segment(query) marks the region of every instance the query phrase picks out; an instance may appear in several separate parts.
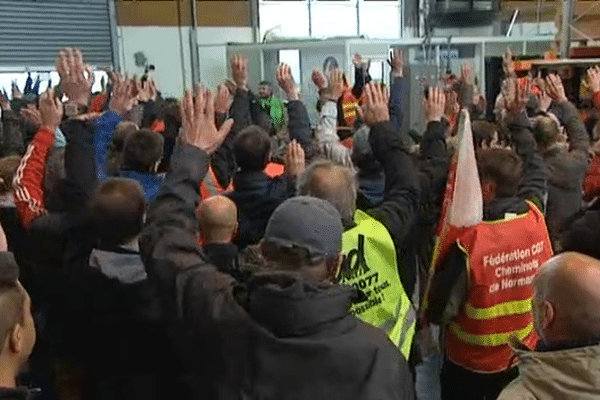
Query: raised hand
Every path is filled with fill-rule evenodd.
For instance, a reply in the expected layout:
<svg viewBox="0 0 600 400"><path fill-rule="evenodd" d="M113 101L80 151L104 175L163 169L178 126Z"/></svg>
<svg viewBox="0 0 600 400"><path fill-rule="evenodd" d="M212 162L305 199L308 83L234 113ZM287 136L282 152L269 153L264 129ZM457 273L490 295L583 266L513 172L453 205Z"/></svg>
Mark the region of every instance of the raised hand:
<svg viewBox="0 0 600 400"><path fill-rule="evenodd" d="M473 63L466 61L461 64L461 81L466 84L471 85L475 84L474 83Z"/></svg>
<svg viewBox="0 0 600 400"><path fill-rule="evenodd" d="M515 72L514 69L514 65L512 60L513 56L512 52L510 48L508 46L503 55L503 69L506 76L513 76Z"/></svg>
<svg viewBox="0 0 600 400"><path fill-rule="evenodd" d="M22 107L20 114L24 121L28 122L29 123L38 129L42 124L42 117L39 110L34 108L24 107L23 109Z"/></svg>
<svg viewBox="0 0 600 400"><path fill-rule="evenodd" d="M312 73L312 80L313 82L316 86L318 90L320 90L325 89L328 85L327 79L324 73L320 69L316 68L315 68Z"/></svg>
<svg viewBox="0 0 600 400"><path fill-rule="evenodd" d="M360 54L356 53L353 58L353 64L354 64L356 68L359 68L368 69L370 66L371 59L364 60Z"/></svg>
<svg viewBox="0 0 600 400"><path fill-rule="evenodd" d="M291 177L297 178L304 172L306 165L305 157L305 153L301 145L294 140L292 140L288 147L285 157L285 169L286 173Z"/></svg>
<svg viewBox="0 0 600 400"><path fill-rule="evenodd" d="M299 89L294 80L292 73L291 67L286 64L281 64L277 69L276 75L277 79L279 85L286 94L289 100L299 100Z"/></svg>
<svg viewBox="0 0 600 400"><path fill-rule="evenodd" d="M379 123L389 121L389 94L386 88L382 85L373 83L370 83L365 86L364 92L365 100L363 106L358 108L357 110L360 115L362 120L369 126L371 127Z"/></svg>
<svg viewBox="0 0 600 400"><path fill-rule="evenodd" d="M595 67L589 68L587 71L587 82L589 89L592 94L600 92L600 67L596 66Z"/></svg>
<svg viewBox="0 0 600 400"><path fill-rule="evenodd" d="M527 103L529 99L531 88L531 80L528 78L524 85L520 85L518 79L513 77L507 79L503 82L502 93L504 102L504 106L508 115L516 115L524 112Z"/></svg>
<svg viewBox="0 0 600 400"><path fill-rule="evenodd" d="M392 69L392 73L394 77L403 77L404 63L403 54L401 50L395 47L391 53L388 63Z"/></svg>
<svg viewBox="0 0 600 400"><path fill-rule="evenodd" d="M180 111L182 119L183 134L182 139L188 144L211 154L219 147L229 133L233 125L234 121L230 119L224 122L220 129L216 128L215 119L214 96L212 92L208 91L202 86L196 86L196 94L193 98L191 91L187 91L180 105Z"/></svg>
<svg viewBox="0 0 600 400"><path fill-rule="evenodd" d="M55 98L52 91L48 90L40 97L39 104L39 110L41 117L41 127L54 133L59 126L63 117L63 106L59 99Z"/></svg>
<svg viewBox="0 0 600 400"><path fill-rule="evenodd" d="M10 102L6 95L6 93L3 89L1 92L0 90L0 105L3 111L7 111L11 110L11 107Z"/></svg>
<svg viewBox="0 0 600 400"><path fill-rule="evenodd" d="M91 88L93 83L94 77L92 72L90 66L83 63L83 57L80 49L66 49L61 49L59 53L59 57L56 64L56 67L60 77L60 90L68 96L69 101L84 106L88 105L91 95Z"/></svg>
<svg viewBox="0 0 600 400"><path fill-rule="evenodd" d="M445 110L444 115L449 119L457 114L460 110L460 106L458 94L455 90L451 90L446 93Z"/></svg>
<svg viewBox="0 0 600 400"><path fill-rule="evenodd" d="M330 80L329 93L332 99L336 101L341 97L344 89L343 71L339 69L333 69L330 75Z"/></svg>
<svg viewBox="0 0 600 400"><path fill-rule="evenodd" d="M233 79L238 89L247 90L248 88L248 62L247 58L236 54L231 59L231 64Z"/></svg>
<svg viewBox="0 0 600 400"><path fill-rule="evenodd" d="M423 101L423 105L427 122L440 121L444 115L446 102L446 97L443 91L440 87L429 88L428 97Z"/></svg>
<svg viewBox="0 0 600 400"><path fill-rule="evenodd" d="M138 93L136 93L135 82L131 81L119 74L110 71L109 73L112 83L112 95L109 104L109 109L122 116L123 116L132 109L138 100Z"/></svg>
<svg viewBox="0 0 600 400"><path fill-rule="evenodd" d="M226 85L222 83L218 86L217 91L215 102L215 112L218 114L227 114L231 106L232 101L229 90Z"/></svg>
<svg viewBox="0 0 600 400"><path fill-rule="evenodd" d="M150 101L156 101L158 91L155 82L152 78L148 78L145 82L140 81L136 81L136 88L138 93L137 96L138 101L144 103Z"/></svg>
<svg viewBox="0 0 600 400"><path fill-rule="evenodd" d="M547 90L549 95L555 102L559 103L567 100L562 81L560 77L555 74L549 74L546 79L547 85Z"/></svg>
<svg viewBox="0 0 600 400"><path fill-rule="evenodd" d="M538 102L539 109L543 111L547 111L552 103L552 97L548 93L547 85L545 80L539 74L538 77L534 79L533 84L538 87L539 91L536 95Z"/></svg>
<svg viewBox="0 0 600 400"><path fill-rule="evenodd" d="M11 86L12 94L13 99L21 99L23 95L15 81L13 81Z"/></svg>

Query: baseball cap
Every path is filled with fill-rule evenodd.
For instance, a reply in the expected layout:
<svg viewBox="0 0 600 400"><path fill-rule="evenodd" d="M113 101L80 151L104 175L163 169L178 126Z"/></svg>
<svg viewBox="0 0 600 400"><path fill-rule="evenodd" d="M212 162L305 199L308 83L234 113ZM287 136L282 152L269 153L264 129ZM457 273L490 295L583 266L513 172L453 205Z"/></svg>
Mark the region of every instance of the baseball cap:
<svg viewBox="0 0 600 400"><path fill-rule="evenodd" d="M285 247L294 248L301 248L307 251L311 257L318 256L331 256L339 254L341 250L341 242L343 229L339 212L332 204L325 200L309 196L299 196L287 200L274 211L267 225L263 241Z"/></svg>

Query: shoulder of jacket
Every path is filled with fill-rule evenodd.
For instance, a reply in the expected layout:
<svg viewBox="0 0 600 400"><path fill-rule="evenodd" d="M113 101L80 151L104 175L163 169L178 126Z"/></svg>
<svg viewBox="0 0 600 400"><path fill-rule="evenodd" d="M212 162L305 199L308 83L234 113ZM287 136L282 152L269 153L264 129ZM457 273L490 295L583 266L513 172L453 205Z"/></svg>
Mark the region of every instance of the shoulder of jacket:
<svg viewBox="0 0 600 400"><path fill-rule="evenodd" d="M537 400L535 396L526 388L521 379L522 378L517 378L511 383L503 390L497 400Z"/></svg>

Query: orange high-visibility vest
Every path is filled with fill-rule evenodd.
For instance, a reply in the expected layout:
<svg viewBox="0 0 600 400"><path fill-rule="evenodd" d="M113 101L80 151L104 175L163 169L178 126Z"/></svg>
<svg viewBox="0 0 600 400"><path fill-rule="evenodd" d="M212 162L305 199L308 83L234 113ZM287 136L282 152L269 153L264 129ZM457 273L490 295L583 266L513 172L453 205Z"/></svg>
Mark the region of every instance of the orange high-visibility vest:
<svg viewBox="0 0 600 400"><path fill-rule="evenodd" d="M283 175L285 171L285 166L281 164L275 163L269 163L266 167L264 171L265 174L271 178L274 178Z"/></svg>
<svg viewBox="0 0 600 400"><path fill-rule="evenodd" d="M211 166L209 166L208 172L204 179L200 184L200 192L201 200L205 200L211 197L216 196L228 191L232 191L233 189L232 183L230 182L228 188L223 188L219 183L213 170Z"/></svg>
<svg viewBox="0 0 600 400"><path fill-rule="evenodd" d="M351 88L347 88L343 93L341 99L342 106L343 112L343 116L347 126L353 126L357 116L357 108L359 105L359 100L352 93Z"/></svg>
<svg viewBox="0 0 600 400"><path fill-rule="evenodd" d="M451 322L446 331L445 348L447 357L454 363L466 369L481 373L493 373L503 371L517 364L508 345L508 337L515 336L533 349L537 343L538 338L533 326L532 307L531 301L533 294L532 282L544 263L552 257L552 249L543 214L531 203L529 213L494 222L483 222L460 233L456 242L468 259L468 280L467 297L457 317Z"/></svg>

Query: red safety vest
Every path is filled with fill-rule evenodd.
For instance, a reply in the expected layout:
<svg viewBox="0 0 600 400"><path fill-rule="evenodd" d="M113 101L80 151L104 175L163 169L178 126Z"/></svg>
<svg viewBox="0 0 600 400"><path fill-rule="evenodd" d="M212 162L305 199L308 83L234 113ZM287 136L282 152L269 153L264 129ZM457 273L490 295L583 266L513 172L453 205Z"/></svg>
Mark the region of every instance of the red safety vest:
<svg viewBox="0 0 600 400"><path fill-rule="evenodd" d="M469 370L481 373L493 373L503 371L515 365L516 361L508 344L508 337L515 336L533 349L539 340L533 326L532 308L531 301L533 294L532 281L544 263L552 257L552 249L543 214L531 203L529 213L495 222L483 222L473 227L461 230L457 229L456 243L468 258L468 279L467 297L457 317L451 322L446 331L445 346L447 357L454 363Z"/></svg>

